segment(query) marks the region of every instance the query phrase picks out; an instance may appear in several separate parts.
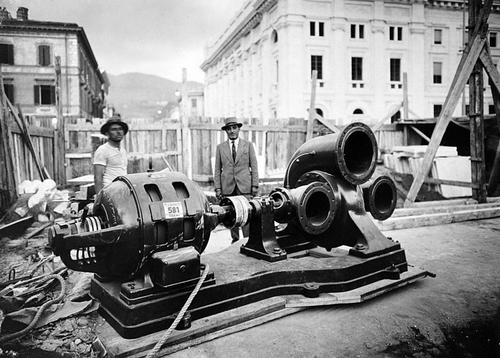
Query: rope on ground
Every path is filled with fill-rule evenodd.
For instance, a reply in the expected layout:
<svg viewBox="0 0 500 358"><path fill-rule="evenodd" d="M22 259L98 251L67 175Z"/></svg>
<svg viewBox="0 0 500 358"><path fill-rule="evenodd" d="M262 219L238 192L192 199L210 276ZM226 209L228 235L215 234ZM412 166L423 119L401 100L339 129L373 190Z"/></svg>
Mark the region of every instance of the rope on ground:
<svg viewBox="0 0 500 358"><path fill-rule="evenodd" d="M157 343L153 349L149 352L146 358L154 358L163 345L171 334L174 329L175 329L189 307L192 301L195 297L199 290L200 290L201 286L206 278L209 271L209 266L207 263L202 275L199 280L196 286L191 293L184 305L179 312L177 316L171 325L162 337Z"/></svg>
<svg viewBox="0 0 500 358"><path fill-rule="evenodd" d="M66 285L64 280L62 276L58 274L52 274L48 275L41 280L39 283L54 279L58 280L61 285L61 291L58 297L52 300L46 302L40 307L35 316L28 326L20 331L0 337L0 344L4 343L11 340L19 338L23 336L31 330L37 323L46 308L53 304L60 302L64 297Z"/></svg>

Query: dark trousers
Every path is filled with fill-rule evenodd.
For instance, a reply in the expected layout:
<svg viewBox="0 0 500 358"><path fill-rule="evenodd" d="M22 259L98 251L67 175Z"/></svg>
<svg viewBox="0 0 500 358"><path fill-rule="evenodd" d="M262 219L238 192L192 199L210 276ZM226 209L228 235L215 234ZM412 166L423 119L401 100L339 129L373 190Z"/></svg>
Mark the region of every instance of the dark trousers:
<svg viewBox="0 0 500 358"><path fill-rule="evenodd" d="M234 227L230 229L231 233L232 243L233 243L239 240L239 227ZM230 196L242 195L248 198L248 199L252 196L248 194L242 194L236 185L235 188L233 192ZM249 225L247 224L242 227L242 229L244 238L248 238L249 234Z"/></svg>

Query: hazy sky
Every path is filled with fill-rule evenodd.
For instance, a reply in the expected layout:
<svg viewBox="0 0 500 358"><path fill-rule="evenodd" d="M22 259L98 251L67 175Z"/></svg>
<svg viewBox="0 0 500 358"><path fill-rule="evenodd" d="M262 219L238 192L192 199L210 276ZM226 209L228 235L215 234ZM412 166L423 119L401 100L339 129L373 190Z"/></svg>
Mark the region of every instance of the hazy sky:
<svg viewBox="0 0 500 358"><path fill-rule="evenodd" d="M204 58L204 48L209 40L217 38L246 0L1 0L2 5L15 17L17 8L23 6L29 9L29 18L33 20L69 22L76 23L84 28L98 62L101 70L114 74L129 72L140 72L157 75L177 81L181 80L182 67L187 67L189 80L203 81L203 71L199 68Z"/></svg>

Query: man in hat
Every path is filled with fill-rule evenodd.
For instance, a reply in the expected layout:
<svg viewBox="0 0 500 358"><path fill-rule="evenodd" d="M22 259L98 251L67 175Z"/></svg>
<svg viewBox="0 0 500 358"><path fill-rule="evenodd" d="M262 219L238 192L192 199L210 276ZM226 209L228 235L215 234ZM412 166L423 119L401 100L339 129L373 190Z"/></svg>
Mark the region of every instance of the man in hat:
<svg viewBox="0 0 500 358"><path fill-rule="evenodd" d="M128 125L117 116L113 116L101 127L100 132L108 137L108 141L104 144L98 147L94 155L93 165L94 167L94 176L95 192L97 193L106 185L112 182L116 177L128 174L127 173L127 152L121 145L121 141L128 131Z"/></svg>
<svg viewBox="0 0 500 358"><path fill-rule="evenodd" d="M214 177L215 192L218 199L220 199L224 196L243 195L249 198L253 196L257 195L259 179L258 175L257 162L253 144L239 137L240 129L242 125L233 117L225 118L224 125L220 128L227 133L228 140L218 145L216 151ZM232 228L231 233L233 243L239 239L239 228ZM248 225L243 228L244 237L248 237Z"/></svg>

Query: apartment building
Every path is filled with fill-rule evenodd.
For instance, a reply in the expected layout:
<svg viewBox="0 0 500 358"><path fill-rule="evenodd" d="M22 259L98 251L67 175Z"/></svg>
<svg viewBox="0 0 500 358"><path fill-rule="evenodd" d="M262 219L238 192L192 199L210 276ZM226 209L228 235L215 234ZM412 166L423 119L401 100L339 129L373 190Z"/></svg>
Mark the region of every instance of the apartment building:
<svg viewBox="0 0 500 358"><path fill-rule="evenodd" d="M84 29L76 24L32 20L28 18L28 9L20 6L14 18L5 8L0 9L0 61L5 91L12 103L19 104L24 114L29 116L48 117L53 117L57 114L56 103L56 57L60 58L61 75L60 80L60 99L63 115L66 119L75 118L83 118L90 119L94 117L102 118L108 86L107 77L100 72L98 64L86 35Z"/></svg>

